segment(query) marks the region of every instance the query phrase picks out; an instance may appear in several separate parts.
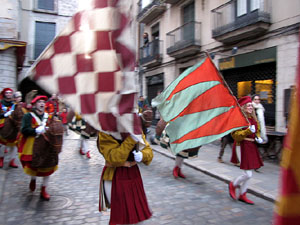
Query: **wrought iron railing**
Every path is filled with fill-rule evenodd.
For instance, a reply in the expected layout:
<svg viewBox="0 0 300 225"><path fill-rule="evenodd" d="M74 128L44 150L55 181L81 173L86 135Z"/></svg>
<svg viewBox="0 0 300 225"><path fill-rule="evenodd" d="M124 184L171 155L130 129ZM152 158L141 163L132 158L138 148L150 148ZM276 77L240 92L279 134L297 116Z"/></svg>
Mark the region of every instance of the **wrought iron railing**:
<svg viewBox="0 0 300 225"><path fill-rule="evenodd" d="M149 1L150 3L146 5L145 4L144 6L142 1L144 0L140 0L138 4L139 8L138 6L138 15L137 17L139 18L147 11L151 8L156 5L157 6L161 5L162 3L162 1L160 0L155 0Z"/></svg>
<svg viewBox="0 0 300 225"><path fill-rule="evenodd" d="M253 24L260 21L270 23L270 0L247 1L244 3L251 3L251 5L246 5L242 8L238 7L238 0L232 0L216 8L211 11L213 23L212 24L213 37L219 35Z"/></svg>
<svg viewBox="0 0 300 225"><path fill-rule="evenodd" d="M158 61L161 60L163 47L163 41L161 40L156 39L140 48L140 63L143 64L150 62L154 60Z"/></svg>
<svg viewBox="0 0 300 225"><path fill-rule="evenodd" d="M201 29L201 23L199 22L191 21L179 27L172 31L167 33L167 52L172 51L190 46L191 44L194 45L200 45Z"/></svg>

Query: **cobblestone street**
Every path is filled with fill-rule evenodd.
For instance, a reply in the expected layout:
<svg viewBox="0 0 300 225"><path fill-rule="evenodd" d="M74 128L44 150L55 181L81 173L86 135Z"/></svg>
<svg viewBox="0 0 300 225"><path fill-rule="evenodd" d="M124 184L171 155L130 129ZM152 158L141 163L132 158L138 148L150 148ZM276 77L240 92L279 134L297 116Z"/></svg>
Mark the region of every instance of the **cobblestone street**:
<svg viewBox="0 0 300 225"><path fill-rule="evenodd" d="M15 225L22 224L26 225L43 224L108 224L109 218L109 212L101 214L98 210L99 190L99 181L104 161L101 155L97 151L94 140L89 142L92 159L87 159L78 153L78 140L71 135L64 141L63 151L60 155L59 170L50 177L48 192L52 196L49 202L40 200L39 193L41 179L37 179L38 189L32 194L28 188L30 178L24 174L21 168L15 169L7 168L1 169L1 174L4 178L3 190L1 198L0 215L0 224L7 225ZM175 161L154 151L154 159L150 166L139 165L144 180L144 184L150 206L153 212L152 218L142 224L148 225L167 224L177 225L184 224L220 224L224 225L235 224L255 224L260 225L271 224L274 204L273 203L249 194L255 205L251 206L238 201L234 202L228 195L227 184L184 165L183 171L187 176L187 180L181 179L175 180L172 175L172 169Z"/></svg>

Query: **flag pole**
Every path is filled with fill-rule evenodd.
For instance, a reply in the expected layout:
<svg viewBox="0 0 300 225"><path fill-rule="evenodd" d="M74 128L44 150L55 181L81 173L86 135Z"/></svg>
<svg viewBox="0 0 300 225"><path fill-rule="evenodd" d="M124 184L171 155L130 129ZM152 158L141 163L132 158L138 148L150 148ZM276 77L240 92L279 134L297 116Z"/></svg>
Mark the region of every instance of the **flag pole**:
<svg viewBox="0 0 300 225"><path fill-rule="evenodd" d="M206 55L211 61L214 67L218 73L219 76L222 80L224 84L227 88L230 93L234 98L237 104L241 110L241 111L243 115L246 119L249 124L250 124L250 123L246 115L242 109L241 108L240 104L238 102L236 97L234 96L232 91L229 86L225 80L223 76L219 71L215 65L208 52L206 51L203 52L206 54Z"/></svg>

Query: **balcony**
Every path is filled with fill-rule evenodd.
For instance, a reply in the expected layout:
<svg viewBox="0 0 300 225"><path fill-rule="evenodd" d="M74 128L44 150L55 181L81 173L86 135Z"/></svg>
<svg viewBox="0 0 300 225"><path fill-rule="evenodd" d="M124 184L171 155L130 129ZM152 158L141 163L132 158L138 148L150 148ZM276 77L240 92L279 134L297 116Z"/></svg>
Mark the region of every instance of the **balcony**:
<svg viewBox="0 0 300 225"><path fill-rule="evenodd" d="M212 15L213 21L212 37L218 41L228 44L234 43L240 41L244 39L254 38L258 36L263 35L269 28L271 22L270 15L270 0L251 1L244 0L245 5L246 4L245 8L238 7L237 0L232 0L211 11ZM251 5L247 5L247 3L258 3Z"/></svg>
<svg viewBox="0 0 300 225"><path fill-rule="evenodd" d="M148 24L149 23L161 15L166 11L166 6L163 2L162 4L163 1L157 0L153 0L152 2L145 6L143 6L142 1L143 0L140 0L139 3L139 12L137 16L137 21L140 23Z"/></svg>
<svg viewBox="0 0 300 225"><path fill-rule="evenodd" d="M180 27L168 33L167 34L167 42L168 44L167 49L167 53L168 55L177 59L196 54L200 51L201 47L200 43L201 27L201 23L193 21L187 23Z"/></svg>
<svg viewBox="0 0 300 225"><path fill-rule="evenodd" d="M163 41L157 39L151 42L149 42L149 44L140 48L140 64L145 67L149 68L150 67L156 66L162 63L162 59Z"/></svg>
<svg viewBox="0 0 300 225"><path fill-rule="evenodd" d="M163 0L164 3L166 3L174 5L180 1L182 0Z"/></svg>

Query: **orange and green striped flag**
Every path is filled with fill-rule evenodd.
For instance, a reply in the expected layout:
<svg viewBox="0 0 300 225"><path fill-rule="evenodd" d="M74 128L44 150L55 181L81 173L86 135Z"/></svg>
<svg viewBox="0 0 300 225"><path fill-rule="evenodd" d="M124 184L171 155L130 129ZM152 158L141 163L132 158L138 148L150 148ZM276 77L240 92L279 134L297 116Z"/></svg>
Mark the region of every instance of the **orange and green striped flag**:
<svg viewBox="0 0 300 225"><path fill-rule="evenodd" d="M166 131L170 139L170 146L173 153L175 154L183 150L198 147L216 140L231 132L249 125L241 111L236 99L231 93L211 59L208 57L186 70L176 79L158 96L152 100L152 106L158 109L163 120L169 122Z"/></svg>
<svg viewBox="0 0 300 225"><path fill-rule="evenodd" d="M300 131L300 46L299 44L298 53L298 70L296 78L296 86L293 94L291 100L291 106L289 118L288 132L285 138L281 162L281 184L280 190L279 197L276 203L275 211L274 216L274 225L296 225L300 224L300 137L299 139ZM300 35L299 38L300 41Z"/></svg>

